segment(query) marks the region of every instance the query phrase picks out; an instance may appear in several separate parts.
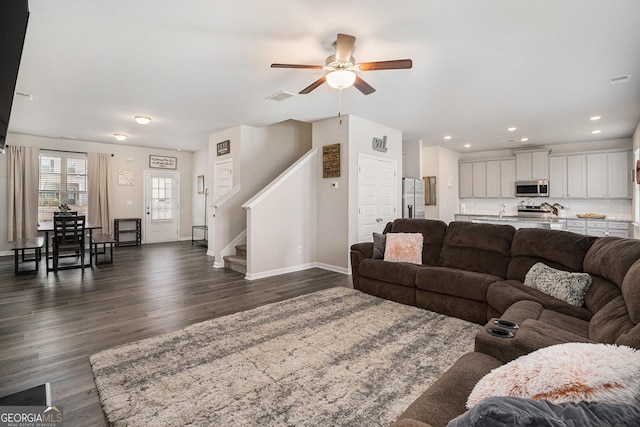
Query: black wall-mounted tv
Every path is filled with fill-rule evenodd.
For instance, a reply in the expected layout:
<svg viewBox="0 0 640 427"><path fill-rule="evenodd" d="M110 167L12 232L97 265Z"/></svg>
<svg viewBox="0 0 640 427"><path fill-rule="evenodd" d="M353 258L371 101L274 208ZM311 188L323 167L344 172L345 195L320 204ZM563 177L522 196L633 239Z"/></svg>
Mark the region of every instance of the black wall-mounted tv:
<svg viewBox="0 0 640 427"><path fill-rule="evenodd" d="M0 5L0 152L4 152L11 110L26 32L29 15L29 9L28 0L1 0Z"/></svg>

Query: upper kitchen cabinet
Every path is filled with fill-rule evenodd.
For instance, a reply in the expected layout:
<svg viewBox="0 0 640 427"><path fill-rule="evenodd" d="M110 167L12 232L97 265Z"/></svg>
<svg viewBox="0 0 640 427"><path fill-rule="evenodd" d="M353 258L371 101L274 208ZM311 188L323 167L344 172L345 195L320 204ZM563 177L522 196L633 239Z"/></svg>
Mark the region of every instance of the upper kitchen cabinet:
<svg viewBox="0 0 640 427"><path fill-rule="evenodd" d="M543 151L529 151L516 153L516 179L519 180L542 179L549 179L549 168L548 164L549 160L548 156L549 150Z"/></svg>
<svg viewBox="0 0 640 427"><path fill-rule="evenodd" d="M514 197L515 159L502 159L500 160L495 160L468 162L461 162L459 165L459 198L499 198Z"/></svg>
<svg viewBox="0 0 640 427"><path fill-rule="evenodd" d="M631 151L618 151L616 152L606 152L590 153L586 155L587 161L587 175L586 186L588 198L631 198L631 193L632 189L631 182Z"/></svg>
<svg viewBox="0 0 640 427"><path fill-rule="evenodd" d="M586 154L577 154L575 155L561 155L549 157L549 192L550 197L561 198L586 198L586 183L587 177L586 158Z"/></svg>

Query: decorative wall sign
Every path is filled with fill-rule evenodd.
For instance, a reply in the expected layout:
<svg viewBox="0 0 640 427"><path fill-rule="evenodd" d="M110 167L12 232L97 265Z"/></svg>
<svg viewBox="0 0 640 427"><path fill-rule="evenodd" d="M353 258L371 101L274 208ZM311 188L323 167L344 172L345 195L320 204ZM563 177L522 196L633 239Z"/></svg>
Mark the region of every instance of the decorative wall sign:
<svg viewBox="0 0 640 427"><path fill-rule="evenodd" d="M134 180L135 172L133 171L122 170L118 170L118 185L127 186L134 186Z"/></svg>
<svg viewBox="0 0 640 427"><path fill-rule="evenodd" d="M230 153L230 140L225 140L225 141L218 143L217 144L217 156L225 155Z"/></svg>
<svg viewBox="0 0 640 427"><path fill-rule="evenodd" d="M198 194L204 194L204 175L199 175L197 178L197 190Z"/></svg>
<svg viewBox="0 0 640 427"><path fill-rule="evenodd" d="M387 136L384 136L381 138L374 137L372 140L372 147L374 151L377 151L385 153L387 152Z"/></svg>
<svg viewBox="0 0 640 427"><path fill-rule="evenodd" d="M331 178L340 177L340 143L336 144L327 145L323 146L323 178Z"/></svg>
<svg viewBox="0 0 640 427"><path fill-rule="evenodd" d="M177 167L177 158L173 157L154 155L149 155L149 167L153 168L164 169L171 169L175 170Z"/></svg>
<svg viewBox="0 0 640 427"><path fill-rule="evenodd" d="M425 205L431 205L435 206L437 204L436 181L436 176L427 176L423 178L425 185Z"/></svg>

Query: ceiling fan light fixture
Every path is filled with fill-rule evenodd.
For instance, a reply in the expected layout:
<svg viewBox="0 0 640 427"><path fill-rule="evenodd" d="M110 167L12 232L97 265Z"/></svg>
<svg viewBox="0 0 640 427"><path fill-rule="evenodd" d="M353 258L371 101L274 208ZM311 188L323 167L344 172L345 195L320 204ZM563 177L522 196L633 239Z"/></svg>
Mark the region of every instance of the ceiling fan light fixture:
<svg viewBox="0 0 640 427"><path fill-rule="evenodd" d="M356 76L355 72L348 70L341 69L343 70L336 70L331 72L326 75L326 80L329 86L336 89L344 89L349 87L353 85L356 80Z"/></svg>

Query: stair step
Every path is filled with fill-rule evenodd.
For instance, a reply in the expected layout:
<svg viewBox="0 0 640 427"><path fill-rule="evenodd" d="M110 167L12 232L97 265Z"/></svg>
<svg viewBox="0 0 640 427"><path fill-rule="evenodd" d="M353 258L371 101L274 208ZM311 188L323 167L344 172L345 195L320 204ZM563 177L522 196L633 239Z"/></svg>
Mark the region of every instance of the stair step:
<svg viewBox="0 0 640 427"><path fill-rule="evenodd" d="M224 267L242 273L246 273L246 269L247 263L246 257L234 255L230 256L224 256Z"/></svg>
<svg viewBox="0 0 640 427"><path fill-rule="evenodd" d="M247 247L246 245L239 245L235 247L237 256L241 256L246 257L246 253Z"/></svg>

